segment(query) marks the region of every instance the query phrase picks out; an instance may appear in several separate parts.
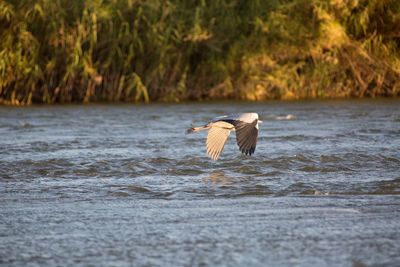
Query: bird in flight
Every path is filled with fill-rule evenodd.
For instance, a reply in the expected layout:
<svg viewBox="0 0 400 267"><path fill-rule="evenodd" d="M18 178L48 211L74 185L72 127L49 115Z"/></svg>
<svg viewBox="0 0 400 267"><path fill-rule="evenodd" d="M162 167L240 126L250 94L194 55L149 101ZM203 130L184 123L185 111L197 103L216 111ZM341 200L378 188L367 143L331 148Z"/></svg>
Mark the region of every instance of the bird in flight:
<svg viewBox="0 0 400 267"><path fill-rule="evenodd" d="M236 131L236 139L240 150L243 154L250 155L255 152L258 134L258 123L261 123L257 113L241 113L227 116L220 116L213 119L207 124L201 127L192 127L188 129L186 133L189 134L201 130L210 129L207 138L207 153L212 160L217 160L223 149L231 131Z"/></svg>

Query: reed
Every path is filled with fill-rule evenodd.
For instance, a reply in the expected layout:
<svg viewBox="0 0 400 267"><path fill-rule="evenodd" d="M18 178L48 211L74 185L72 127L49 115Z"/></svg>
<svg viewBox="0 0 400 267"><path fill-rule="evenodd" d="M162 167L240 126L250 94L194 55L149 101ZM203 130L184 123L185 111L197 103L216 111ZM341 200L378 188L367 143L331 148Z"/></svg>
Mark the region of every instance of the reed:
<svg viewBox="0 0 400 267"><path fill-rule="evenodd" d="M212 1L109 0L29 0L25 1L9 0L0 2L0 104L20 105L35 103L61 103L107 101L120 102L176 101L200 99L248 99L252 100L345 97L400 96L400 0L285 0L263 1L216 0Z"/></svg>

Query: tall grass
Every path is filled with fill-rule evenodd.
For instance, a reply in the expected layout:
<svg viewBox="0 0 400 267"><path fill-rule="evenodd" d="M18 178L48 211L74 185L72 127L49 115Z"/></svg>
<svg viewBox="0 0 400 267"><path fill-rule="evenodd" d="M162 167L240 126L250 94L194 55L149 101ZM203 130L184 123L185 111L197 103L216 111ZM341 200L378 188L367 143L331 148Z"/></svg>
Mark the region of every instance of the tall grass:
<svg viewBox="0 0 400 267"><path fill-rule="evenodd" d="M105 101L178 101L188 99L204 99L227 98L259 100L273 98L366 97L400 96L400 0L273 0L269 1L217 0L212 1L112 0L23 0L0 1L0 104L60 103Z"/></svg>

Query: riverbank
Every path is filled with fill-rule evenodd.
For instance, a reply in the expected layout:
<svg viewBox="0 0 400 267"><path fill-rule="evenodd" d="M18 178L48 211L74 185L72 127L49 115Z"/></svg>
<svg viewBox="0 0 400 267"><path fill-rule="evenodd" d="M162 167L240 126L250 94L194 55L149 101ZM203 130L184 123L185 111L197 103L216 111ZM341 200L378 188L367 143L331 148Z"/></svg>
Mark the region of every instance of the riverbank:
<svg viewBox="0 0 400 267"><path fill-rule="evenodd" d="M277 99L387 97L400 96L400 3L394 0L374 1L305 1L301 0L285 1L216 1L206 2L148 1L144 2L123 0L108 3L100 1L40 1L4 1L0 3L0 97L0 104L15 105L27 105L36 103L139 102L162 101L173 102L189 100L232 99L256 100Z"/></svg>

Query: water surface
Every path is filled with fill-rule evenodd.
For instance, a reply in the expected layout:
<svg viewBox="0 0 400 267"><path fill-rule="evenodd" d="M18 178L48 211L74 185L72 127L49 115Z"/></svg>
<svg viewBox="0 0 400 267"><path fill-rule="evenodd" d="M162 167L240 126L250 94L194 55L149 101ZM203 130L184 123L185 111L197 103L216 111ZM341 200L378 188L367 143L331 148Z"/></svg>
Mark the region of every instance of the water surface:
<svg viewBox="0 0 400 267"><path fill-rule="evenodd" d="M133 266L151 265L190 266L209 265L240 266L313 265L360 266L367 265L399 266L400 260L400 102L396 100L368 100L364 101L335 101L243 103L229 102L174 104L0 107L0 264L18 266L29 264L46 265L86 265L91 264ZM211 161L205 153L206 131L185 136L185 130L192 125L199 126L216 116L238 112L258 112L262 121L256 152L252 157L240 155L233 132L218 161Z"/></svg>

